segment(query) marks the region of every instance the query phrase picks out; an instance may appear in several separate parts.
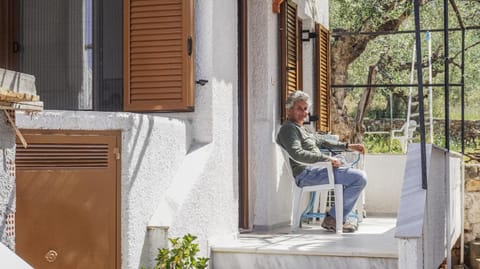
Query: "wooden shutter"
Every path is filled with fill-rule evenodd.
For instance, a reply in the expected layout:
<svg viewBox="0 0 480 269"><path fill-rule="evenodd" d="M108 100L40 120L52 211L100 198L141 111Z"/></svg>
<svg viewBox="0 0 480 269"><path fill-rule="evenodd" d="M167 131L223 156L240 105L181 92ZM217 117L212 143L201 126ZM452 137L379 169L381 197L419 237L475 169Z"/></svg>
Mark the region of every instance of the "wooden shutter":
<svg viewBox="0 0 480 269"><path fill-rule="evenodd" d="M319 24L315 24L315 30L317 37L315 48L316 53L315 60L315 84L316 94L315 107L314 112L318 115L319 119L316 126L317 131L322 132L330 132L331 128L331 118L330 97L331 93L330 86L330 32L323 26Z"/></svg>
<svg viewBox="0 0 480 269"><path fill-rule="evenodd" d="M298 65L297 72L297 89L303 91L303 54L302 35L303 25L302 20L301 18L297 18L297 67Z"/></svg>
<svg viewBox="0 0 480 269"><path fill-rule="evenodd" d="M289 93L296 91L299 87L299 79L298 75L299 73L298 52L299 42L297 20L297 5L291 0L289 0L282 3L280 14L280 31L281 65L281 73L280 77L281 81L281 117L282 123L286 118L285 102Z"/></svg>
<svg viewBox="0 0 480 269"><path fill-rule="evenodd" d="M194 0L124 0L124 110L129 111L192 111L194 107L194 50L195 46L194 37Z"/></svg>

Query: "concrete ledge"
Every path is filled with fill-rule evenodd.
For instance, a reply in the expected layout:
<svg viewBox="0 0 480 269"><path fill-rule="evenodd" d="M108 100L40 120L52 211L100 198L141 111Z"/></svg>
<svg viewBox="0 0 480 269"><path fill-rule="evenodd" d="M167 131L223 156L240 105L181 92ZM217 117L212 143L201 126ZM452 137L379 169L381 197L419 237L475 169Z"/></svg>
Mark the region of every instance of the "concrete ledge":
<svg viewBox="0 0 480 269"><path fill-rule="evenodd" d="M14 71L0 68L0 88L7 89L17 93L23 93L32 95L36 95L35 78L33 75L31 75Z"/></svg>

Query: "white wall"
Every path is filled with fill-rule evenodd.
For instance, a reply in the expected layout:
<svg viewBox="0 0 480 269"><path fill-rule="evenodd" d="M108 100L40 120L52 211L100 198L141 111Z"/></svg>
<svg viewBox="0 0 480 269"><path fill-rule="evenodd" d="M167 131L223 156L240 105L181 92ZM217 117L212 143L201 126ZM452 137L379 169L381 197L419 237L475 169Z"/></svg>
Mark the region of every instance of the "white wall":
<svg viewBox="0 0 480 269"><path fill-rule="evenodd" d="M365 169L368 178L367 185L365 189L365 209L368 215L396 215L399 207L406 162L406 155L402 154L367 154L365 158Z"/></svg>
<svg viewBox="0 0 480 269"><path fill-rule="evenodd" d="M6 221L16 212L15 191L15 178L11 171L12 167L14 170L15 152L15 132L8 122L4 112L0 110L0 190L0 245L4 244L4 245L12 250L15 249L15 234L8 230L14 227Z"/></svg>
<svg viewBox="0 0 480 269"><path fill-rule="evenodd" d="M272 13L272 1L260 0L255 0L248 3L248 35L249 93L249 168L251 215L252 225L258 228L267 228L279 225L285 225L290 222L292 194L292 180L284 174L283 163L280 152L276 150L275 137L280 125L279 97L280 89L280 73L278 23L278 14ZM321 8L317 8L318 18L322 19L323 24L328 25L328 9L325 1L318 1L308 0L315 3ZM304 0L296 0L302 10L305 5ZM308 76L312 74L311 68L306 70L304 76ZM304 59L312 56L306 53ZM312 80L304 77L305 81Z"/></svg>
<svg viewBox="0 0 480 269"><path fill-rule="evenodd" d="M208 246L211 241L234 238L238 232L238 165L237 84L237 12L236 1L210 0L196 1L196 80L205 79L209 81L205 86L197 86L195 112L187 113L151 114L56 111L43 112L33 119L22 114L16 114L19 128L44 129L105 130L122 130L122 189L121 193L122 213L122 269L137 269L141 264L141 254L145 251L146 225L159 226L169 226L168 237L180 237L187 233L195 234L201 250L199 254L203 256L208 255Z"/></svg>

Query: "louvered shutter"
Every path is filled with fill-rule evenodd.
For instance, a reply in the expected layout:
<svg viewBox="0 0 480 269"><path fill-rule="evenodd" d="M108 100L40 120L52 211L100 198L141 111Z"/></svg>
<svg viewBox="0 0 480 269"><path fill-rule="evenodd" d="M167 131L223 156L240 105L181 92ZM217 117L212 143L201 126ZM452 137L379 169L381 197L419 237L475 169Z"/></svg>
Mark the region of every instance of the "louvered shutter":
<svg viewBox="0 0 480 269"><path fill-rule="evenodd" d="M18 170L56 169L100 168L108 167L109 156L111 155L108 144L101 144L79 143L74 144L70 143L29 143L26 149L19 144L17 145L16 158L16 166Z"/></svg>
<svg viewBox="0 0 480 269"><path fill-rule="evenodd" d="M282 121L286 120L285 102L288 94L297 90L299 85L298 73L299 69L298 58L298 46L299 44L297 22L297 5L291 0L289 0L282 3L280 14L280 22L281 62L281 110L280 108Z"/></svg>
<svg viewBox="0 0 480 269"><path fill-rule="evenodd" d="M303 24L301 18L297 18L297 67L298 65L297 71L298 69L297 78L297 89L299 90L303 90L303 53L302 38L302 34Z"/></svg>
<svg viewBox="0 0 480 269"><path fill-rule="evenodd" d="M129 111L192 111L194 106L194 51L195 45L193 33L194 29L194 0L124 0L124 110Z"/></svg>
<svg viewBox="0 0 480 269"><path fill-rule="evenodd" d="M315 30L317 37L315 48L316 53L315 62L315 68L316 72L315 79L316 96L315 105L315 114L317 114L319 118L316 127L318 132L330 132L331 128L331 118L330 97L331 93L330 86L330 32L323 26L319 24L315 24Z"/></svg>

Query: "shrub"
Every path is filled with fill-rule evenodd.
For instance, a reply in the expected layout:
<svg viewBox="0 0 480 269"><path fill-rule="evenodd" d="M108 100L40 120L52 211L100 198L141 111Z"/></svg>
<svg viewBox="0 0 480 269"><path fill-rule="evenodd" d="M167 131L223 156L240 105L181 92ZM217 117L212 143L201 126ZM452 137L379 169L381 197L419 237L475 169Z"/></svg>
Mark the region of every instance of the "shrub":
<svg viewBox="0 0 480 269"><path fill-rule="evenodd" d="M187 234L181 238L168 238L171 244L171 248L164 248L160 249L156 258L157 263L154 269L204 269L208 267L208 258L202 257L195 257L199 250L198 244L192 243L197 237L191 234Z"/></svg>

